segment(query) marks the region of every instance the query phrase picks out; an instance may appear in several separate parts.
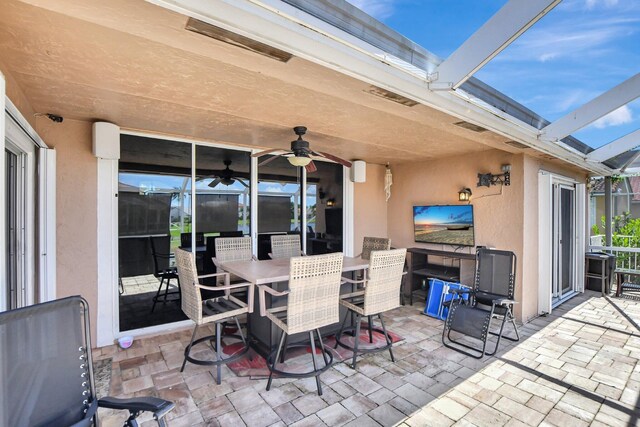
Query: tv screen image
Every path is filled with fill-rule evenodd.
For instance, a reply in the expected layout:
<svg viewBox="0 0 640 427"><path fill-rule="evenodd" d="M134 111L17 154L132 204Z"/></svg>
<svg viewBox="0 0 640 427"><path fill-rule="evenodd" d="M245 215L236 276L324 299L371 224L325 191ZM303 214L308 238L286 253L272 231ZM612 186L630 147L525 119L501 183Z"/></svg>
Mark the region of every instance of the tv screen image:
<svg viewBox="0 0 640 427"><path fill-rule="evenodd" d="M473 205L436 205L432 206L413 206L414 226L415 242L442 244L464 246L474 246L474 230Z"/></svg>

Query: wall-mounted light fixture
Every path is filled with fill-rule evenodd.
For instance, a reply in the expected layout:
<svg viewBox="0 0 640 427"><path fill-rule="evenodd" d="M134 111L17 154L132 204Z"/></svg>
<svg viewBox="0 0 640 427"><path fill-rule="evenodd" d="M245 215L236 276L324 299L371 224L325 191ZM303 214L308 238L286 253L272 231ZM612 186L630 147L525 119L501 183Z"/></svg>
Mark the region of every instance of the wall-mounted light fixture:
<svg viewBox="0 0 640 427"><path fill-rule="evenodd" d="M326 205L328 207L334 207L336 203L336 200L333 198L327 200Z"/></svg>
<svg viewBox="0 0 640 427"><path fill-rule="evenodd" d="M506 165L502 165L501 169L503 173L494 175L495 174L488 173L484 174L478 173L478 181L477 186L479 187L484 186L489 187L492 185L496 185L500 184L506 186L510 186L510 175L511 165L507 164Z"/></svg>
<svg viewBox="0 0 640 427"><path fill-rule="evenodd" d="M472 192L470 188L463 188L458 192L459 196L459 201L464 201L469 202L472 194Z"/></svg>

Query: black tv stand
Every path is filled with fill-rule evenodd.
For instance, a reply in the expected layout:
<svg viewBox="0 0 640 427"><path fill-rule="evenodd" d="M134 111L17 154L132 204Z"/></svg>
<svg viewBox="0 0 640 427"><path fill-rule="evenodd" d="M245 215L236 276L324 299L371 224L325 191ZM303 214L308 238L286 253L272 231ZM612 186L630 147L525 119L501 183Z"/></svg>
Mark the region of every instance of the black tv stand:
<svg viewBox="0 0 640 427"><path fill-rule="evenodd" d="M450 251L437 250L422 248L409 248L407 251L407 262L408 266L407 283L405 290L405 297L409 298L410 304L413 304L414 296L423 300L426 299L428 288L423 289L421 285L422 281L432 278L452 282L458 282L460 279L460 261L464 259L467 260L475 260L475 254ZM428 258L431 257L437 257L443 260L450 259L452 265L445 265Z"/></svg>

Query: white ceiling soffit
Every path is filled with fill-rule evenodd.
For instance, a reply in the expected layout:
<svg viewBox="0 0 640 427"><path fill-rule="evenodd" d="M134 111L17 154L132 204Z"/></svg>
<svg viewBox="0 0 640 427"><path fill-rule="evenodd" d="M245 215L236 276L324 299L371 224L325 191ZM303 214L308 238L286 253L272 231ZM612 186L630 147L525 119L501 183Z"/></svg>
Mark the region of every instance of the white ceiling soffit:
<svg viewBox="0 0 640 427"><path fill-rule="evenodd" d="M640 96L640 72L604 93L595 98L582 106L548 125L541 130L540 138L549 141L558 141L604 116L622 106L627 104Z"/></svg>
<svg viewBox="0 0 640 427"><path fill-rule="evenodd" d="M562 0L510 0L478 30L471 36L443 62L436 69L429 77L431 81L429 87L433 89L456 89L493 58L497 55L529 28L556 6Z"/></svg>
<svg viewBox="0 0 640 427"><path fill-rule="evenodd" d="M612 170L604 165L585 161L585 155L568 146L538 139L539 130L495 108L470 97L461 91L429 91L427 79L386 59L389 55L383 51L323 21L279 0L145 0L151 3L223 28L291 53L299 57L401 95L443 112L486 128L511 140L515 140L540 151L600 175L611 175Z"/></svg>
<svg viewBox="0 0 640 427"><path fill-rule="evenodd" d="M597 162L601 162L612 158L626 152L634 149L640 146L640 128L593 151L587 155L587 160Z"/></svg>

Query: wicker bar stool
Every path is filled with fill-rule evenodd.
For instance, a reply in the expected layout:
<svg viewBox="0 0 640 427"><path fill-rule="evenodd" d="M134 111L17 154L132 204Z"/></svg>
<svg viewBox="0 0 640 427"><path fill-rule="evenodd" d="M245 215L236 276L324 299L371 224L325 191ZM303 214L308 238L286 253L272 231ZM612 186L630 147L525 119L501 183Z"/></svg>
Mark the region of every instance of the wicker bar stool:
<svg viewBox="0 0 640 427"><path fill-rule="evenodd" d="M391 239L387 238L369 237L364 237L363 242L363 248L360 257L364 259L370 259L371 251L384 250L390 250L391 243Z"/></svg>
<svg viewBox="0 0 640 427"><path fill-rule="evenodd" d="M217 384L221 384L221 365L228 363L241 357L249 350L249 345L242 332L237 316L253 312L253 283L229 284L229 273L220 273L198 276L194 254L177 248L175 254L178 274L182 283L182 311L196 324L189 344L185 349L185 355L181 370L184 371L187 361L199 365L217 365ZM241 340L244 345L241 349L231 356L223 357L222 350L222 324L231 320L235 321L238 328L238 335L225 335L227 337ZM215 360L202 360L189 356L194 345L209 341L216 354ZM204 286L199 284L199 278L221 276L225 285L213 287ZM195 339L199 326L209 323L215 323L215 334ZM246 303L231 295L231 291L239 288L248 288L248 302ZM224 295L203 301L201 295L202 289L214 291L224 291Z"/></svg>
<svg viewBox="0 0 640 427"><path fill-rule="evenodd" d="M339 297L343 259L343 253L333 253L331 254L291 258L290 267L289 290L282 292L276 291L267 286L262 285L258 287L259 291L261 315L268 317L282 332L281 338L277 350L269 355L267 362L270 372L266 390L270 390L274 373L283 377L315 377L317 386L318 394L322 396L322 390L319 375L330 367L333 361L333 354L325 348L319 328L339 322ZM313 370L303 373L285 372L276 368L276 364L279 360L287 335L308 332L311 346L311 356L313 363ZM266 309L265 293L275 296L287 296L287 306ZM325 366L320 369L316 361L316 350L314 332L317 336L322 353Z"/></svg>
<svg viewBox="0 0 640 427"><path fill-rule="evenodd" d="M242 237L234 237L224 238L220 237L215 239L215 248L216 256L213 260L218 272L223 271L221 264L227 262L256 260L252 253L251 237L247 236ZM230 279L232 283L241 279L235 275L231 275Z"/></svg>
<svg viewBox="0 0 640 427"><path fill-rule="evenodd" d="M291 235L271 235L271 253L268 254L273 259L288 258L297 257L304 254L301 249L300 235L296 234Z"/></svg>
<svg viewBox="0 0 640 427"><path fill-rule="evenodd" d="M381 313L400 307L400 291L406 254L406 248L383 251L372 251L371 254L369 267L362 280L353 280L342 278L347 282L362 285L363 289L341 296L340 304L344 306L354 313L356 317L356 323L355 328L351 327L345 329L345 324L349 315L348 311L339 331L336 335L336 349L338 345L353 351L352 369L356 367L356 358L359 353L368 353L389 350L391 360L395 361L392 350L392 342L388 334ZM369 335L369 341L373 344L373 330L384 335L386 342L385 346L373 348L359 348L361 320L365 315L368 319ZM341 340L342 334L346 331L354 331L354 342L353 347ZM373 318L376 314L380 321L382 329L373 327Z"/></svg>

